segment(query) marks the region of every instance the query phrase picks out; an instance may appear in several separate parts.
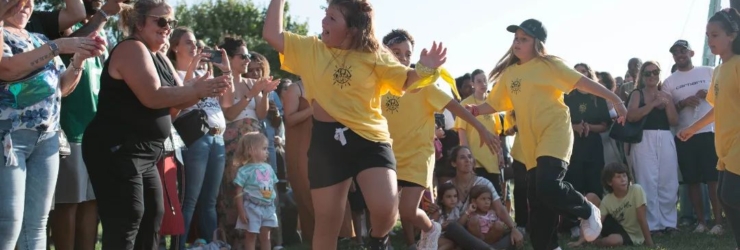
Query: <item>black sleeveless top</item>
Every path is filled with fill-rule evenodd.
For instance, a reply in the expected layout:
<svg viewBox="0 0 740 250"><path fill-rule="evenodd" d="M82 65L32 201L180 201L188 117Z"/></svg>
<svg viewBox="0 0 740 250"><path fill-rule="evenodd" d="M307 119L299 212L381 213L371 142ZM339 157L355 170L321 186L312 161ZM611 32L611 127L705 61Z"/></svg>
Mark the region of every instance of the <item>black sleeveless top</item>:
<svg viewBox="0 0 740 250"><path fill-rule="evenodd" d="M124 80L111 78L109 71L110 57L104 64L100 80L100 86L97 115L87 128L88 133L97 134L101 132L100 136L110 138L110 143L114 144L126 139L135 138L136 141L162 143L170 136L172 123L169 108L151 109L143 105ZM155 66L162 86L176 86L176 82L170 67L163 56L159 53L153 53L151 56ZM134 39L125 39L122 43ZM86 134L83 138L89 138ZM112 55L116 48L111 51Z"/></svg>

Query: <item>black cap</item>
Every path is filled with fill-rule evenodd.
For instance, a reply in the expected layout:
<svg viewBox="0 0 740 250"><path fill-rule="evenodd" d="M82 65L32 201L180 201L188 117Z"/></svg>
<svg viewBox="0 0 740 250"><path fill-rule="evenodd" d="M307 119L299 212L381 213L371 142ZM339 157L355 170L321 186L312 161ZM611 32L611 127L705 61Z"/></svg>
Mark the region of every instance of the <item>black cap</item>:
<svg viewBox="0 0 740 250"><path fill-rule="evenodd" d="M507 27L507 31L514 33L519 29L523 30L527 34L536 38L540 40L544 43L547 37L547 30L539 20L533 19L528 19L521 23L521 25L511 25Z"/></svg>
<svg viewBox="0 0 740 250"><path fill-rule="evenodd" d="M672 53L673 48L677 46L683 47L684 48L688 50L692 50L688 42L689 41L683 40L677 40L671 47L668 51Z"/></svg>

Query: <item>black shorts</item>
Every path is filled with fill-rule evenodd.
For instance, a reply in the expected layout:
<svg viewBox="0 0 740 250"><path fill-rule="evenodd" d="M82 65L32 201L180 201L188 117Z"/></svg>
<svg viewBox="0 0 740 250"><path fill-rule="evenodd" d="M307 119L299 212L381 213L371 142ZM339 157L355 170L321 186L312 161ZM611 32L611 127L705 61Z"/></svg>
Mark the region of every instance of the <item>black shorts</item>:
<svg viewBox="0 0 740 250"><path fill-rule="evenodd" d="M386 142L376 142L370 141L360 136L350 129L338 122L323 122L313 119L312 134L308 154L308 176L310 183L310 188L314 189L332 186L348 179L355 177L362 171L370 168L381 167L396 170L396 161L390 144ZM340 140L335 139L335 133L339 139L338 135L343 134L346 143L344 146Z"/></svg>
<svg viewBox="0 0 740 250"><path fill-rule="evenodd" d="M427 188L419 184L403 180L397 180L397 185L399 188L402 187L416 187Z"/></svg>
<svg viewBox="0 0 740 250"><path fill-rule="evenodd" d="M600 236L603 237L607 237L610 235L617 234L621 236L623 240L623 246L630 246L634 245L629 235L623 227L615 218L608 214L603 222L603 227Z"/></svg>
<svg viewBox="0 0 740 250"><path fill-rule="evenodd" d="M683 184L691 184L711 182L716 182L718 179L718 170L716 169L718 158L715 149L715 141L713 132L706 132L693 135L689 140L684 142L677 138L675 141L679 166L683 179Z"/></svg>

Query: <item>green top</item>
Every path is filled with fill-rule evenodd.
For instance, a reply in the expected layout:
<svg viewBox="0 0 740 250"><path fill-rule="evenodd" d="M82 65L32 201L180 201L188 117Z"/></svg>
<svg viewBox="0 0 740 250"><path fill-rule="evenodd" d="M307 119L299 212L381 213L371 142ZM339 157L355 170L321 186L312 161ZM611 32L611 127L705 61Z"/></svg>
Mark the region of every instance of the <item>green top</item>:
<svg viewBox="0 0 740 250"><path fill-rule="evenodd" d="M84 69L81 73L81 78L75 90L68 96L62 99L60 123L62 128L66 135L69 142L74 143L81 143L83 135L87 125L94 117L97 111L98 95L100 87L100 77L103 69L104 61L108 56L107 50L103 55L93 58L89 58L82 64ZM71 28L76 30L83 26L80 22ZM64 57L65 64L68 64L71 57ZM104 32L99 32L99 35L104 37Z"/></svg>

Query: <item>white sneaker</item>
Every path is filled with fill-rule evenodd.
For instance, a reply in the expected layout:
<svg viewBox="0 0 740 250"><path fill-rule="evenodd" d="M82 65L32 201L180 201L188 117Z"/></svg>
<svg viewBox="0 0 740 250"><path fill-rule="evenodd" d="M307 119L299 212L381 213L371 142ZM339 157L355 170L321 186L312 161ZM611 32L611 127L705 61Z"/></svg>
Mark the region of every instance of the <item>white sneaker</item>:
<svg viewBox="0 0 740 250"><path fill-rule="evenodd" d="M555 248L557 249L553 249L556 250L562 250L562 248L560 247Z"/></svg>
<svg viewBox="0 0 740 250"><path fill-rule="evenodd" d="M419 242L417 244L417 250L438 250L438 242L441 235L441 226L439 223L432 221L432 229L428 232L422 232Z"/></svg>
<svg viewBox="0 0 740 250"><path fill-rule="evenodd" d="M571 231L571 238L573 238L575 239L580 237L580 227L578 226L574 226L576 227L572 227L570 231Z"/></svg>
<svg viewBox="0 0 740 250"><path fill-rule="evenodd" d="M721 225L714 225L709 232L710 235L722 235L724 232L723 226Z"/></svg>
<svg viewBox="0 0 740 250"><path fill-rule="evenodd" d="M708 230L705 225L701 224L700 225L699 223L693 232L694 233L703 233L707 231Z"/></svg>
<svg viewBox="0 0 740 250"><path fill-rule="evenodd" d="M585 219L581 218L581 227L584 239L588 242L592 242L598 238L601 232L602 228L601 216L599 208L589 202L590 207L591 205L592 214L589 218Z"/></svg>

